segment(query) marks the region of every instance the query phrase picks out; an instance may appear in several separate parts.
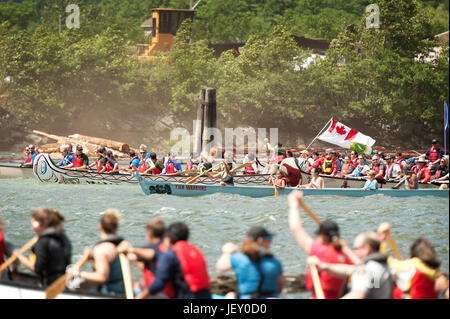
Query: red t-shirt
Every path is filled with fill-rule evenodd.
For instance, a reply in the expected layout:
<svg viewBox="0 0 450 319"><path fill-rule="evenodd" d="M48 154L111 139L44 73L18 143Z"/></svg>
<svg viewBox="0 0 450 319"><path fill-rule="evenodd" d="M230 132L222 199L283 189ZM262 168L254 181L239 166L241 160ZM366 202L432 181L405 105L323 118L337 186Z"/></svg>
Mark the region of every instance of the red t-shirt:
<svg viewBox="0 0 450 319"><path fill-rule="evenodd" d="M313 240L309 256L317 256L321 262L334 263L354 264L350 259L345 253L337 251L334 247L330 245L326 245L322 244L315 240ZM326 299L337 299L344 283L346 279L337 277L325 271L319 271L320 280L324 294ZM310 269L308 268L306 279L306 287L308 290L312 290L312 298L315 298L311 274L310 273Z"/></svg>

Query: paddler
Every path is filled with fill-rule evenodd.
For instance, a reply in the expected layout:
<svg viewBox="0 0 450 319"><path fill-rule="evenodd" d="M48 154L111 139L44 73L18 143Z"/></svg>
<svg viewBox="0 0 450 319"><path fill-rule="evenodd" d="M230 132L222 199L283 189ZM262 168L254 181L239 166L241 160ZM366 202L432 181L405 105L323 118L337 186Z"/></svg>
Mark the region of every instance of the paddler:
<svg viewBox="0 0 450 319"><path fill-rule="evenodd" d="M106 152L106 148L102 146L103 147L101 147L97 149L97 153L99 156L95 163L90 164L87 168L89 169L94 166L96 166L97 172L102 173L107 171L107 163Z"/></svg>
<svg viewBox="0 0 450 319"><path fill-rule="evenodd" d="M63 167L61 168L69 168L73 170L82 170L86 169L89 164L89 160L88 156L84 153L83 152L83 148L81 145L77 145L76 148L76 153L74 158L73 163Z"/></svg>
<svg viewBox="0 0 450 319"><path fill-rule="evenodd" d="M194 245L188 242L189 232L187 225L181 222L175 222L167 227L164 241L169 248L167 252L162 255L155 273L155 279L148 289L135 298L138 299L144 299L153 296L164 289L169 282L173 282L175 293L175 298L180 299L211 299L210 285L208 271L206 261L201 251Z"/></svg>
<svg viewBox="0 0 450 319"><path fill-rule="evenodd" d="M19 165L19 167L33 167L33 163L35 158L38 154L35 150L35 146L32 144L31 143L28 147L28 152L26 158L25 163Z"/></svg>
<svg viewBox="0 0 450 319"><path fill-rule="evenodd" d="M319 189L323 189L324 187L324 181L322 177L320 177L319 172L319 168L312 168L311 173L311 179L310 183L303 185L297 185L298 188L306 188Z"/></svg>
<svg viewBox="0 0 450 319"><path fill-rule="evenodd" d="M219 184L221 186L234 186L234 173L232 172L232 168L233 164L232 159L223 159L223 166L224 170L222 172L220 176L221 180Z"/></svg>
<svg viewBox="0 0 450 319"><path fill-rule="evenodd" d="M114 209L108 209L101 217L98 229L101 241L96 244L93 250L86 248L84 252L84 256L94 261L94 272L81 271L77 274L81 279L98 284L98 288L99 292L107 294L125 294L122 273L117 247L124 239L118 235L120 212Z"/></svg>
<svg viewBox="0 0 450 319"><path fill-rule="evenodd" d="M437 259L435 251L433 247L429 241L423 237L419 237L413 243L410 250L410 259L404 260L398 260L392 257L388 257L388 263L391 269L392 274L396 280L396 288L394 291L394 299L437 299L438 294L435 290L435 283L441 274L440 269L441 261Z"/></svg>
<svg viewBox="0 0 450 319"><path fill-rule="evenodd" d="M378 155L374 155L372 158L372 168L371 168L375 173L375 178L378 179L384 179L386 168L384 164L380 161L380 157Z"/></svg>
<svg viewBox="0 0 450 319"><path fill-rule="evenodd" d="M431 171L429 167L428 163L426 159L422 157L421 157L416 161L418 170L417 174L418 180L423 183L426 182L430 182L431 180Z"/></svg>
<svg viewBox="0 0 450 319"><path fill-rule="evenodd" d="M130 173L139 172L139 166L140 162L138 156L134 150L130 150L129 154L130 160L128 168L122 170L125 171L123 172Z"/></svg>
<svg viewBox="0 0 450 319"><path fill-rule="evenodd" d="M384 179L389 180L398 180L402 171L402 170L399 164L396 163L394 158L390 155L386 155L385 159L387 163L386 172L384 178Z"/></svg>
<svg viewBox="0 0 450 319"><path fill-rule="evenodd" d="M64 167L69 165L69 164L73 163L74 158L75 154L72 152L69 153L69 149L68 145L62 145L61 144L60 151L63 156L63 158L56 166L60 167Z"/></svg>
<svg viewBox="0 0 450 319"><path fill-rule="evenodd" d="M119 167L118 162L114 157L113 153L110 149L106 154L107 164L106 163L107 168L106 172L112 174L119 172Z"/></svg>
<svg viewBox="0 0 450 319"><path fill-rule="evenodd" d="M139 262L143 264L143 278L144 284L141 288L141 292L150 287L154 280L156 270L159 264L159 261L162 256L169 248L163 240L165 229L164 221L158 218L152 218L146 225L146 236L147 245L141 248L136 248L126 241L121 242L117 248L120 253L125 253L130 261L139 263ZM169 282L166 286L164 290L154 296L154 298L175 298L173 284Z"/></svg>
<svg viewBox="0 0 450 319"><path fill-rule="evenodd" d="M223 272L234 269L236 274L238 285L239 299L256 299L279 298L279 293L283 290L284 282L283 271L281 261L271 252L270 247L272 242L273 234L268 231L264 228L259 226L253 226L248 232L246 237L243 241L240 252L236 245L230 242L223 245L222 250L222 254L216 263L216 268L218 272ZM225 296L227 298L232 296Z"/></svg>
<svg viewBox="0 0 450 319"><path fill-rule="evenodd" d="M277 187L281 189L283 189L288 186L289 186L289 179L285 177L280 169L278 169L276 173L276 178L273 177L273 174L271 174L269 180L268 184L273 185L273 184Z"/></svg>
<svg viewBox="0 0 450 319"><path fill-rule="evenodd" d="M5 262L7 258L11 257L14 250L14 246L13 245L8 239L6 235L3 231L5 228L7 224L7 223L0 215L0 266L4 262ZM9 272L11 271L15 271L17 268L19 263L17 260L12 264L11 269L8 268L0 274L0 280L7 280L9 276Z"/></svg>
<svg viewBox="0 0 450 319"><path fill-rule="evenodd" d="M248 153L245 157L243 163L252 163L252 165L248 166L245 167L244 174L258 174L259 172L258 164L259 162L256 157L254 153Z"/></svg>
<svg viewBox="0 0 450 319"><path fill-rule="evenodd" d="M303 192L295 190L288 195L289 211L289 228L299 245L308 256L316 256L323 262L345 264L353 264L357 259L353 253L348 247L345 242L339 239L339 229L337 224L330 220L326 220L321 223L317 232L317 239L312 238L303 227L300 212L299 200L303 200ZM320 272L320 281L326 299L337 299L346 279L332 275L326 272ZM306 279L306 285L307 289L312 291L311 298L316 298L313 287L311 274L308 268Z"/></svg>
<svg viewBox="0 0 450 319"><path fill-rule="evenodd" d="M168 174L168 175L176 173L180 171L181 171L181 166L177 165L175 160L174 159L174 153L169 151L168 156L163 172L162 170L162 174Z"/></svg>
<svg viewBox="0 0 450 319"><path fill-rule="evenodd" d="M325 156L324 158L322 157L315 161L313 165L306 171L306 173L310 173L313 167L321 167L322 173L322 174L331 176L335 176L337 174L338 170L338 165L335 156L335 152L331 149L327 149L325 152Z"/></svg>
<svg viewBox="0 0 450 319"><path fill-rule="evenodd" d="M378 183L375 177L376 175L375 171L374 170L370 170L368 173L368 179L362 189L367 190L377 190L379 187Z"/></svg>
<svg viewBox="0 0 450 319"><path fill-rule="evenodd" d="M325 273L331 275L343 278L348 277L349 279L340 293L340 298L345 299L392 299L394 285L389 266L387 256L379 252L380 242L376 233L372 232L366 232L358 235L355 239L353 245L354 252L361 261L355 265L344 265L341 263L328 262L321 260L315 256L308 257L307 262L310 265L314 265L321 271L320 276Z"/></svg>
<svg viewBox="0 0 450 319"><path fill-rule="evenodd" d="M58 211L50 208L39 208L33 211L30 221L31 225L31 229L35 232L39 239L31 250L34 256L32 261L17 250L16 249L13 253L26 268L38 275L42 285L48 286L61 276L65 274L66 268L71 263L71 245L69 240L64 234L62 226L64 219Z"/></svg>

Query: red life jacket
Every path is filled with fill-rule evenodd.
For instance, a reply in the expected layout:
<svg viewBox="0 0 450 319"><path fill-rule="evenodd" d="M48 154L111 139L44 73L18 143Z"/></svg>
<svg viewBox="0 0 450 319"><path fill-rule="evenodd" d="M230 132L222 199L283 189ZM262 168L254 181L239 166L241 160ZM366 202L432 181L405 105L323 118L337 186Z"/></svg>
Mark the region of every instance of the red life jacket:
<svg viewBox="0 0 450 319"><path fill-rule="evenodd" d="M2 231L0 228L0 265L3 264L4 260L5 248L4 236Z"/></svg>
<svg viewBox="0 0 450 319"><path fill-rule="evenodd" d="M143 276L146 288L150 287L154 280L155 276L152 270L148 268L149 267L146 263L143 272ZM175 298L175 291L172 282L170 282L165 286L164 291L169 298ZM164 243L160 243L157 249L162 252L167 252L168 248ZM156 261L155 265L157 269L158 263Z"/></svg>
<svg viewBox="0 0 450 319"><path fill-rule="evenodd" d="M437 179L441 177L441 170L437 170L435 174L435 178Z"/></svg>
<svg viewBox="0 0 450 319"><path fill-rule="evenodd" d="M80 156L75 155L74 158L73 163L73 167L80 167L84 165L82 157Z"/></svg>
<svg viewBox="0 0 450 319"><path fill-rule="evenodd" d="M420 182L430 182L431 172L427 166L424 166L416 173L417 177Z"/></svg>
<svg viewBox="0 0 450 319"><path fill-rule="evenodd" d="M382 169L385 173L386 171L386 167L382 164L377 164L379 165L375 165L373 168L373 171L374 169L376 175L378 175L380 171L380 166L382 166Z"/></svg>
<svg viewBox="0 0 450 319"><path fill-rule="evenodd" d="M245 174L255 174L255 169L254 171L253 165L251 165L246 167L245 168Z"/></svg>
<svg viewBox="0 0 450 319"><path fill-rule="evenodd" d="M140 161L138 169L139 173L143 173L148 169L145 164L145 159L141 159L141 161Z"/></svg>
<svg viewBox="0 0 450 319"><path fill-rule="evenodd" d="M186 166L186 169L184 170L191 170L193 167L193 163L190 161L189 161Z"/></svg>
<svg viewBox="0 0 450 319"><path fill-rule="evenodd" d="M155 166L155 167L152 172L153 175L157 175L161 173L162 171L162 170L156 167L156 165ZM157 162L161 162L159 163L164 164L159 160L157 160L154 164L157 164L155 163Z"/></svg>
<svg viewBox="0 0 450 319"><path fill-rule="evenodd" d="M96 163L97 163L97 171L100 172L104 167L101 163L101 158L99 158Z"/></svg>
<svg viewBox="0 0 450 319"><path fill-rule="evenodd" d="M440 150L440 149L438 146L437 148L431 147L430 151L429 156L428 155L430 161L432 162L436 161L439 157L438 156L438 150Z"/></svg>
<svg viewBox="0 0 450 319"><path fill-rule="evenodd" d="M319 276L323 291L326 299L338 299L341 289L345 282L345 278L340 278L333 275L325 271L320 271ZM337 251L333 246L327 244L326 248L325 257L321 261L329 263L333 263L340 264L345 263L348 259L346 255L341 252ZM311 290L314 291L313 281L311 275L310 268L308 267L305 284L307 290Z"/></svg>
<svg viewBox="0 0 450 319"><path fill-rule="evenodd" d="M176 173L176 170L173 162L171 162L167 164L166 169L166 174L171 174Z"/></svg>
<svg viewBox="0 0 450 319"><path fill-rule="evenodd" d="M200 250L195 246L185 241L178 241L172 246L172 250L174 251L178 258L184 278L190 289L194 293L204 289L208 289L210 285L207 267L206 262Z"/></svg>
<svg viewBox="0 0 450 319"><path fill-rule="evenodd" d="M29 154L26 156L25 163L31 163L32 158L32 154Z"/></svg>
<svg viewBox="0 0 450 319"><path fill-rule="evenodd" d="M109 172L113 170L114 168L115 167L111 166L110 162L108 159L106 164L107 170L105 171Z"/></svg>
<svg viewBox="0 0 450 319"><path fill-rule="evenodd" d="M285 183L284 187L287 187L289 184L289 180L290 179L282 177L284 178L278 179L279 178L275 179L274 178L275 185L278 187L283 187L283 181L285 181Z"/></svg>

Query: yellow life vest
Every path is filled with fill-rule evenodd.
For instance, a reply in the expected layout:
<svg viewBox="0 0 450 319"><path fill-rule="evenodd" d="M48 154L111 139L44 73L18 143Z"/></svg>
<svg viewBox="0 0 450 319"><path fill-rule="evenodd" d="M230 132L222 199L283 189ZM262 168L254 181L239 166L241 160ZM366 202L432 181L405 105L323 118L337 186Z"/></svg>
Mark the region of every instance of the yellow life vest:
<svg viewBox="0 0 450 319"><path fill-rule="evenodd" d="M324 173L328 174L332 173L333 167L333 160L330 160L324 159L323 166L322 164L322 169Z"/></svg>

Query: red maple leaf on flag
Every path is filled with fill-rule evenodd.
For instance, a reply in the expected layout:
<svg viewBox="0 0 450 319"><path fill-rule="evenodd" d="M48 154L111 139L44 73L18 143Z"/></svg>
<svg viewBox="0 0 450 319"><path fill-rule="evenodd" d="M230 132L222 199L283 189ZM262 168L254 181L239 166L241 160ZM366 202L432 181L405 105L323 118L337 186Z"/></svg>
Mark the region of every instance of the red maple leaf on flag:
<svg viewBox="0 0 450 319"><path fill-rule="evenodd" d="M341 135L344 135L348 132L346 131L344 126L337 126L336 128L336 132Z"/></svg>

